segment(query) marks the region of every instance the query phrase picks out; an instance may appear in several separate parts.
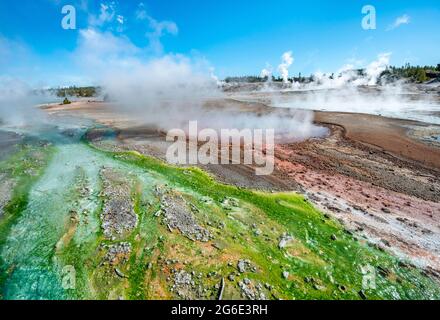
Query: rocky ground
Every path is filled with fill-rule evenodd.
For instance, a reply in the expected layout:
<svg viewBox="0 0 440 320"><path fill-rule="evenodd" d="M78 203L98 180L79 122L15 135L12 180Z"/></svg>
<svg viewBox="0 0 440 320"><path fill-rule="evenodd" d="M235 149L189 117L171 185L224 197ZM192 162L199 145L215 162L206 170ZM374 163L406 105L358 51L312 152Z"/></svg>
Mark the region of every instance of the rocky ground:
<svg viewBox="0 0 440 320"><path fill-rule="evenodd" d="M4 207L8 204L11 199L15 183L9 178L8 178L6 174L0 174L0 219L3 215L3 211Z"/></svg>
<svg viewBox="0 0 440 320"><path fill-rule="evenodd" d="M101 170L101 178L103 181L103 188L102 195L104 198L104 206L103 211L101 214L102 226L104 234L108 239L114 240L122 237L126 234L131 232L137 226L137 216L134 211L132 196L132 187L128 179L119 172L105 168Z"/></svg>
<svg viewBox="0 0 440 320"><path fill-rule="evenodd" d="M199 225L195 219L191 211L198 211L197 207L187 204L182 197L171 197L167 195L161 195L161 210L156 213L156 216L164 215L163 222L171 232L175 229L179 230L181 234L193 241L197 241L206 242L213 238L209 231Z"/></svg>

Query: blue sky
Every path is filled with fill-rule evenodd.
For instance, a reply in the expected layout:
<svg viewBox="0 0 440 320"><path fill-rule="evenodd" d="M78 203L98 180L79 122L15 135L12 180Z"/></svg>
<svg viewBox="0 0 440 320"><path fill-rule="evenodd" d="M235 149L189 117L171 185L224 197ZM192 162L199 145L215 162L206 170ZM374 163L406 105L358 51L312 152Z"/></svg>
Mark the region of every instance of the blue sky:
<svg viewBox="0 0 440 320"><path fill-rule="evenodd" d="M381 0L322 1L314 0L303 1L213 0L142 0L143 6L139 7L140 1L109 1L75 0L1 0L0 8L0 76L18 77L35 84L47 85L84 84L93 82L92 77L83 75L74 56L77 52L81 30L93 29L125 40L139 48L150 48L143 58L147 59L171 53L202 57L208 61L220 78L230 75L258 74L269 63L275 70L283 53L292 50L295 60L290 69L291 74L335 71L347 63L365 64L375 59L379 53L392 52L391 64L401 65L407 62L414 64L440 64L440 5L438 0L407 1ZM77 30L65 30L61 28L61 8L66 4L73 4L77 10ZM364 5L372 5L376 8L377 30L362 30L361 25L362 15L361 10ZM100 17L101 3L112 8L113 16ZM399 26L392 27L399 17L406 17ZM139 19L138 13L141 8L148 19ZM123 18L123 24L117 21L119 16Z"/></svg>

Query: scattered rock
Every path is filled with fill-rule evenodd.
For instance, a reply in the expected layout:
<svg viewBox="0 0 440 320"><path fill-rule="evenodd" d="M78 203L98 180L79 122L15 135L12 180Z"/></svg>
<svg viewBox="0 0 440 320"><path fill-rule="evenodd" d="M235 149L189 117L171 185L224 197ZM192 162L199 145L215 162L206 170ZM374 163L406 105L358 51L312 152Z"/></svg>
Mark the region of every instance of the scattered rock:
<svg viewBox="0 0 440 320"><path fill-rule="evenodd" d="M279 249L282 249L286 247L293 239L294 238L290 235L286 233L284 233L280 238L279 244L278 245Z"/></svg>
<svg viewBox="0 0 440 320"><path fill-rule="evenodd" d="M358 293L361 298L361 299L366 300L367 300L367 296L365 294L363 290L360 290Z"/></svg>
<svg viewBox="0 0 440 320"><path fill-rule="evenodd" d="M390 271L386 268L381 266L377 266L377 270L380 276L381 275L383 277L388 277L390 275Z"/></svg>
<svg viewBox="0 0 440 320"><path fill-rule="evenodd" d="M240 273L243 273L251 271L251 272L255 272L257 271L256 267L252 265L252 264L249 260L245 259L247 260L240 259L237 264L237 268Z"/></svg>
<svg viewBox="0 0 440 320"><path fill-rule="evenodd" d="M114 269L114 270L117 276L119 276L121 278L126 278L127 276L121 271L117 268Z"/></svg>
<svg viewBox="0 0 440 320"><path fill-rule="evenodd" d="M313 283L313 289L319 291L323 291L327 288L325 286L321 285L315 283L314 285Z"/></svg>
<svg viewBox="0 0 440 320"><path fill-rule="evenodd" d="M2 174L0 176L0 219L3 215L3 210L6 205L10 202L15 185L15 183L11 180L6 178L6 175Z"/></svg>
<svg viewBox="0 0 440 320"><path fill-rule="evenodd" d="M128 261L130 255L132 250L132 247L130 243L126 242L120 242L122 243L118 243L109 245L105 245L101 246L105 249L108 249L106 254L104 258L104 263L107 263L111 265L116 265L121 263L122 264Z"/></svg>
<svg viewBox="0 0 440 320"><path fill-rule="evenodd" d="M358 210L356 211L364 212L365 214L366 210L364 208L358 205L353 205L353 209Z"/></svg>
<svg viewBox="0 0 440 320"><path fill-rule="evenodd" d="M201 285L202 284L197 285L195 280L192 275L192 274L184 270L181 270L173 274L173 281L172 290L176 295L182 299L189 300L206 298L206 293L207 295L208 290Z"/></svg>
<svg viewBox="0 0 440 320"><path fill-rule="evenodd" d="M385 213L390 214L391 212L388 208L384 207L382 207L381 210Z"/></svg>
<svg viewBox="0 0 440 320"><path fill-rule="evenodd" d="M104 208L101 214L101 218L103 231L105 237L113 240L121 237L125 234L131 232L136 227L138 219L136 214L134 211L134 206L131 200L131 186L130 184L123 175L111 169L102 169L100 173L103 183Z"/></svg>
<svg viewBox="0 0 440 320"><path fill-rule="evenodd" d="M209 231L205 229L198 225L191 211L188 207L183 199L179 197L170 197L164 194L162 201L164 205L163 211L165 216L163 221L172 229L177 229L185 236L191 240L196 241L206 242L213 238Z"/></svg>
<svg viewBox="0 0 440 320"><path fill-rule="evenodd" d="M225 198L221 203L222 208L226 210L231 210L239 206L238 200L233 198Z"/></svg>
<svg viewBox="0 0 440 320"><path fill-rule="evenodd" d="M240 281L238 285L241 290L242 296L250 300L265 300L267 299L262 285L258 283L255 287L254 285L251 280L250 280L246 278L242 281Z"/></svg>

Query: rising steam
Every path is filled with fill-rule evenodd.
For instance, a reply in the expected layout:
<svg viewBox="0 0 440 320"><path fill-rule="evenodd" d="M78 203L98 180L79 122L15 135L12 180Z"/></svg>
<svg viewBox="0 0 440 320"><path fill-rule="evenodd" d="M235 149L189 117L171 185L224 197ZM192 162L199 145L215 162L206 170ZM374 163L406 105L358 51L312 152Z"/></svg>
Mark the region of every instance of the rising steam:
<svg viewBox="0 0 440 320"><path fill-rule="evenodd" d="M313 76L311 82L289 82L288 86L285 82L282 88L278 88L279 94L272 84L266 83L262 91L271 92L269 104L275 107L310 110L341 111L346 112L367 113L434 123L439 123L440 120L430 114L440 110L439 105L432 96L422 94L410 86L400 81L391 81L381 78L382 73L390 66L391 53L378 54L377 59L368 64L362 69L356 68L352 65L345 65L335 73L328 73L316 72Z"/></svg>
<svg viewBox="0 0 440 320"><path fill-rule="evenodd" d="M279 71L284 83L288 83L289 73L289 68L293 63L294 59L291 51L287 51L289 52L285 52L282 56L282 61L280 65L278 67L278 71Z"/></svg>
<svg viewBox="0 0 440 320"><path fill-rule="evenodd" d="M44 114L35 106L42 101L43 97L34 91L25 83L19 80L4 78L0 80L0 124L8 126L21 126L38 122L44 119Z"/></svg>
<svg viewBox="0 0 440 320"><path fill-rule="evenodd" d="M127 38L100 32L94 29L82 30L76 57L86 72L96 77L96 82L101 84L104 93L112 102L112 107L118 112L131 119L135 119L138 123L165 131L176 128L184 129L190 121L198 120L200 129L213 128L219 130L223 128L276 129L276 133L288 137L293 140L301 140L310 137L324 134L325 130L313 125L313 113L293 110L281 117L274 115L259 116L231 110L224 94L219 87L220 82L213 72L213 68L203 59L170 54L159 57L148 58L143 48L137 47ZM288 69L293 59L288 51L283 57L282 68L288 78ZM211 109L206 106L215 104L215 108ZM223 111L214 111L219 108Z"/></svg>

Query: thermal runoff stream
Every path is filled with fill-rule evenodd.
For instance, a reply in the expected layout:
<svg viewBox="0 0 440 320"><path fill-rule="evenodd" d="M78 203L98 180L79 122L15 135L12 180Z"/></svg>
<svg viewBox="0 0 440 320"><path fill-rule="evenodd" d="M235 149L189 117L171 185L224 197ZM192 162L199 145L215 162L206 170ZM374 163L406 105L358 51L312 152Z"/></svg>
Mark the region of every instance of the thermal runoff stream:
<svg viewBox="0 0 440 320"><path fill-rule="evenodd" d="M399 299L429 299L439 297L440 290L436 282L416 267L347 232L337 221L318 211L300 195L293 193L265 193L218 183L209 175L197 168L178 168L134 152L117 152L100 149L85 138L87 133L95 128L95 124L75 119L66 126L46 126L21 130L0 162L0 187L2 191L0 218L0 292L2 299L154 299L172 298L193 299L258 299L382 298ZM364 287L369 269L378 271L373 286ZM109 128L104 139L115 139Z"/></svg>

